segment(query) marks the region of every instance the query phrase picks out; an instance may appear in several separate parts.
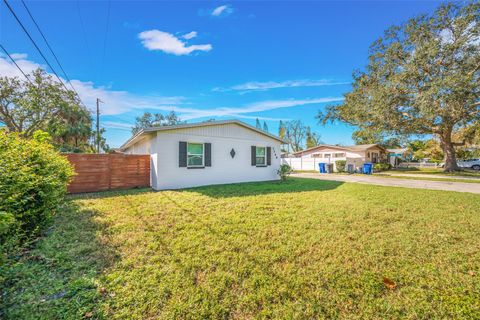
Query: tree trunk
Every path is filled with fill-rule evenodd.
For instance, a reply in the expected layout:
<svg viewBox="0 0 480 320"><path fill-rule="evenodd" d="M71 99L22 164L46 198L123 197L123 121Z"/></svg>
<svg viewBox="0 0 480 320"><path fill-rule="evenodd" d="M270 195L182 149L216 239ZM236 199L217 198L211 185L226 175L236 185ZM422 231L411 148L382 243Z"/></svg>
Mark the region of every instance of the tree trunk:
<svg viewBox="0 0 480 320"><path fill-rule="evenodd" d="M451 139L452 129L448 129L440 135L441 145L442 148L444 153L444 171L447 172L459 171L459 166L458 168L455 152L454 145Z"/></svg>

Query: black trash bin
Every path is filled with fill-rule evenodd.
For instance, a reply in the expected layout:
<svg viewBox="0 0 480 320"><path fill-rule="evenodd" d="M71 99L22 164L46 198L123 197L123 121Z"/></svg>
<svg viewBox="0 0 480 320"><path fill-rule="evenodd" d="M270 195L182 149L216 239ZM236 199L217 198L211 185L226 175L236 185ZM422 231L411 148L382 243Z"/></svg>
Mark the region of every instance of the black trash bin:
<svg viewBox="0 0 480 320"><path fill-rule="evenodd" d="M347 167L347 172L353 174L354 172L354 165L352 164L348 164Z"/></svg>
<svg viewBox="0 0 480 320"><path fill-rule="evenodd" d="M327 164L326 167L326 172L329 173L333 173L333 164Z"/></svg>

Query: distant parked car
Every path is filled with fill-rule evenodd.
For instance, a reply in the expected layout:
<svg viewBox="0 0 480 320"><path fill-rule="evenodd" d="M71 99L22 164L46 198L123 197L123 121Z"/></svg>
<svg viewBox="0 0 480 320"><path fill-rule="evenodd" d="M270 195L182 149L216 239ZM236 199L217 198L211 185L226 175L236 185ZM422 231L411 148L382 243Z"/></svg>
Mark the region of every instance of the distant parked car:
<svg viewBox="0 0 480 320"><path fill-rule="evenodd" d="M469 168L475 170L480 170L480 159L466 159L464 160L459 160L457 161L457 165L462 168ZM443 168L445 164L444 162L443 162L438 165Z"/></svg>
<svg viewBox="0 0 480 320"><path fill-rule="evenodd" d="M465 160L461 160L457 162L458 166L464 168L470 168L476 170L480 170L480 159L467 159Z"/></svg>

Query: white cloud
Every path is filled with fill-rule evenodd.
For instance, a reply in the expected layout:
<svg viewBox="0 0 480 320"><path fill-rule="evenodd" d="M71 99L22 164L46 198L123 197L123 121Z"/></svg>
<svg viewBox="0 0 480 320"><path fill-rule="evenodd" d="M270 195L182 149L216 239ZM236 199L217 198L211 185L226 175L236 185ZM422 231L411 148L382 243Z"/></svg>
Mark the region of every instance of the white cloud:
<svg viewBox="0 0 480 320"><path fill-rule="evenodd" d="M349 82L337 82L325 79L317 80L311 80L308 79L304 80L291 80L279 82L272 81L264 82L249 82L242 84L233 86L228 88L224 88L218 87L212 89L212 91L263 91L273 89L283 88L302 87L314 87L325 86L340 85L349 84Z"/></svg>
<svg viewBox="0 0 480 320"><path fill-rule="evenodd" d="M18 69L11 61L7 56L0 54L0 76L17 77L23 77L22 73ZM12 53L11 56L19 66L24 72L29 73L34 70L43 66L27 59L27 55L25 54Z"/></svg>
<svg viewBox="0 0 480 320"><path fill-rule="evenodd" d="M105 87L100 87L96 86L91 82L85 82L77 80L71 80L72 84L80 96L84 104L92 110L96 103L97 98L101 99L104 103L101 108L104 115L114 115L137 109L143 109L152 106L161 106L179 104L186 99L182 97L142 96L138 96L125 91L119 91L111 90ZM17 77L24 79L23 75L9 59L5 56L0 55L0 76ZM12 57L23 57L23 59L14 59L19 66L27 75L38 68L43 68L43 66L27 59L27 55L23 54L11 54Z"/></svg>
<svg viewBox="0 0 480 320"><path fill-rule="evenodd" d="M185 42L182 41L173 35L169 33L154 29L142 32L139 35L139 37L142 41L143 46L150 50L158 50L162 51L166 53L177 55L187 55L195 51L203 51L207 52L211 50L212 46L211 44L193 45L187 46Z"/></svg>
<svg viewBox="0 0 480 320"><path fill-rule="evenodd" d="M476 37L475 35L472 31L476 26L476 22L470 22L464 31L463 36L467 34L473 34L474 36L470 38L467 42L468 45L473 45L477 46L480 45L480 35L476 34ZM454 42L454 35L450 29L444 29L440 31L439 36L442 45L451 44Z"/></svg>
<svg viewBox="0 0 480 320"><path fill-rule="evenodd" d="M28 55L26 54L15 53L11 54L11 57L15 60L23 60L27 59Z"/></svg>
<svg viewBox="0 0 480 320"><path fill-rule="evenodd" d="M105 87L100 87L96 86L91 82L84 82L77 80L72 80L72 83L85 105L92 108L96 103L97 98L104 102L101 105L101 110L103 115L116 115L135 110L142 110L150 108L159 108L166 109L170 108L169 106L183 103L186 98L175 96L170 97L156 96L142 96L133 94L126 91L119 91L111 90Z"/></svg>
<svg viewBox="0 0 480 320"><path fill-rule="evenodd" d="M102 121L101 124L102 127L116 129L126 130L130 131L131 129L134 125L132 124L120 122L112 121Z"/></svg>
<svg viewBox="0 0 480 320"><path fill-rule="evenodd" d="M217 17L221 16L225 16L230 15L234 11L232 7L228 5L223 5L218 7L217 7L212 10L211 15Z"/></svg>
<svg viewBox="0 0 480 320"><path fill-rule="evenodd" d="M288 108L306 105L313 105L323 103L330 103L343 101L343 97L325 97L327 98L306 99L300 100L294 99L265 101L249 104L243 107L222 107L210 109L189 108L173 106L165 107L163 106L154 108L163 111L174 111L180 114L181 118L185 120L204 118L220 117L241 118L250 119L258 117L250 114L283 108ZM265 120L281 120L278 118L265 118Z"/></svg>
<svg viewBox="0 0 480 320"><path fill-rule="evenodd" d="M183 39L189 40L196 37L197 36L197 32L196 31L192 31L188 33L183 35L182 38L185 38Z"/></svg>

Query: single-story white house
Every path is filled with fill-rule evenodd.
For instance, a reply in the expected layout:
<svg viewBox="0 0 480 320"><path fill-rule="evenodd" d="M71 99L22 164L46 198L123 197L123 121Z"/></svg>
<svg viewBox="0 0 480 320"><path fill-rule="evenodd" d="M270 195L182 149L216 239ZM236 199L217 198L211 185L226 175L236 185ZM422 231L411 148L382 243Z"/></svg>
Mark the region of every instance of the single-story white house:
<svg viewBox="0 0 480 320"><path fill-rule="evenodd" d="M323 144L308 149L293 153L294 157L301 158L315 158L320 163L324 163L333 164L334 168L336 172L335 161L340 160L346 161L346 169L350 165L352 170L358 170L362 167L364 163L375 163L386 162L386 158L387 152L385 148L377 144L354 145L350 146L340 146Z"/></svg>
<svg viewBox="0 0 480 320"><path fill-rule="evenodd" d="M237 120L226 120L184 124L171 126L152 127L141 130L119 148L126 154L151 154L151 185L154 190L175 189L206 185L256 181L279 180L277 172L280 166L281 144L285 143L281 138Z"/></svg>

